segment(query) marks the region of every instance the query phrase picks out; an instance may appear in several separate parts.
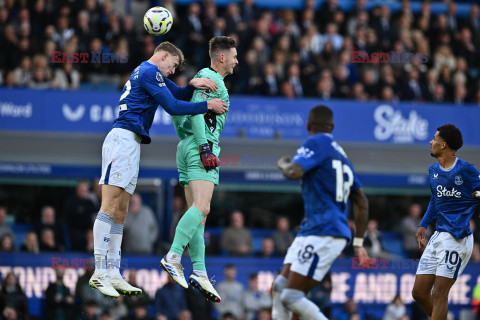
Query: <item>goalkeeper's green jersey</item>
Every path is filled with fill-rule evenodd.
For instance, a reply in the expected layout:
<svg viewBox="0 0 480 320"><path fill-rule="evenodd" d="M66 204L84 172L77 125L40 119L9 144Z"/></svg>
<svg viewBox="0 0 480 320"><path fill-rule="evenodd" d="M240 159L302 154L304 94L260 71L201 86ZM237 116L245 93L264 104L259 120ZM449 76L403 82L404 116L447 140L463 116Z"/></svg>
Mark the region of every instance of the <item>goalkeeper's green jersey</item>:
<svg viewBox="0 0 480 320"><path fill-rule="evenodd" d="M218 144L220 135L223 129L228 111L223 114L217 114L209 110L206 114L193 116L192 115L176 116L172 116L173 123L178 136L182 140L191 135L195 135L198 145L204 144L208 141ZM217 92L212 92L208 90L195 89L190 102L199 102L217 98L222 99L228 106L230 105L228 93L223 77L216 71L209 67L201 70L196 74L195 78L208 78L214 80L218 87ZM203 117L204 121L204 130L200 130L198 126L199 122L203 124L203 120L199 117Z"/></svg>

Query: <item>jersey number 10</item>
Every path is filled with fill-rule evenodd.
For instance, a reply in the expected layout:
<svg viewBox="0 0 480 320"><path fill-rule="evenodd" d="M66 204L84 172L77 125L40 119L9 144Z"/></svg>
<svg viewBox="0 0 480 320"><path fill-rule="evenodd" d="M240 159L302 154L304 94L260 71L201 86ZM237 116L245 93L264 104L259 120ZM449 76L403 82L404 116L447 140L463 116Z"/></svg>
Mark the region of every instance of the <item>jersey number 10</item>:
<svg viewBox="0 0 480 320"><path fill-rule="evenodd" d="M350 189L353 184L353 173L351 169L348 165L344 164L339 160L332 160L332 166L336 172L336 202L342 202L346 203L349 197ZM346 175L347 179L344 179Z"/></svg>

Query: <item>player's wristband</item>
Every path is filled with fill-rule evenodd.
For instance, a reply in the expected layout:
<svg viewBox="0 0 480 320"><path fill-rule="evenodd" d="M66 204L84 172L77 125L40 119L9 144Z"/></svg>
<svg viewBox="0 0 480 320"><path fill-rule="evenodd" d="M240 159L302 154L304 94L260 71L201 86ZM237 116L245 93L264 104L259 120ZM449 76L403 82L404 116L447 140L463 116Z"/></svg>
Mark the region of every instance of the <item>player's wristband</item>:
<svg viewBox="0 0 480 320"><path fill-rule="evenodd" d="M354 237L353 242L353 246L358 247L363 247L364 239L359 237Z"/></svg>

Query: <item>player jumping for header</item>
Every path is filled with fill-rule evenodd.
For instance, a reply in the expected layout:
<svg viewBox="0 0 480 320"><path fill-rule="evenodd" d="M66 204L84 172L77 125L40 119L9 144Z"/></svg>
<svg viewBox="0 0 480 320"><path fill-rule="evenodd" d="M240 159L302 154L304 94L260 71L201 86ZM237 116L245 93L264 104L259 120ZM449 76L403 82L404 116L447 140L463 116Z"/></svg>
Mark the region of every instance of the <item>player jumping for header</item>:
<svg viewBox="0 0 480 320"><path fill-rule="evenodd" d="M132 286L125 281L120 274L120 249L129 200L135 189L139 170L140 150L140 144L150 144L149 130L152 124L156 110L159 105L169 113L174 115L189 114L202 114L210 110L219 113L227 112L227 105L218 99L194 103L181 101L176 99L189 100L195 88L214 90L218 87L211 79L193 79L188 86L182 88L167 79L184 60L182 52L170 42L163 42L155 49L152 57L138 66L132 73L125 85L119 103L120 112L104 142L102 150L102 174L100 182L102 186L102 204L93 227L94 241L95 271L88 284L97 289L103 294L110 297L118 297L119 293L126 294L140 294L141 290Z"/></svg>
<svg viewBox="0 0 480 320"><path fill-rule="evenodd" d="M446 320L448 311L448 296L450 289L464 269L470 258L473 248L473 236L470 227L470 220L480 202L475 197L475 192L480 189L480 174L474 165L456 157L456 152L463 146L462 132L452 124L447 124L438 127L433 139L430 143L432 156L439 161L429 166L429 176L432 195L429 205L416 234L416 238L420 249L424 251L419 262L412 294L414 299L418 302L433 320ZM427 245L425 245L426 230L433 219L437 219L436 230Z"/></svg>
<svg viewBox="0 0 480 320"><path fill-rule="evenodd" d="M178 135L181 140L177 148L177 163L180 184L184 187L186 200L189 208L177 225L174 239L170 251L161 261L161 265L180 286L188 288L187 280L185 280L180 260L184 250L188 246L189 253L193 264L193 272L189 278L189 283L196 288L208 299L215 302L220 302L221 298L209 281L206 270L205 263L204 227L206 222L206 218L210 210L210 204L214 188L219 182L219 163L218 156L220 152L219 137L223 129L227 113L220 115L210 112L203 115L172 117ZM203 101L207 99L218 98L229 104L228 93L224 83L224 77L233 73L233 70L238 63L236 45L232 37L218 36L209 41L209 53L211 60L211 67L200 70L196 77L213 79L219 88L214 92L209 89L196 89L190 102Z"/></svg>

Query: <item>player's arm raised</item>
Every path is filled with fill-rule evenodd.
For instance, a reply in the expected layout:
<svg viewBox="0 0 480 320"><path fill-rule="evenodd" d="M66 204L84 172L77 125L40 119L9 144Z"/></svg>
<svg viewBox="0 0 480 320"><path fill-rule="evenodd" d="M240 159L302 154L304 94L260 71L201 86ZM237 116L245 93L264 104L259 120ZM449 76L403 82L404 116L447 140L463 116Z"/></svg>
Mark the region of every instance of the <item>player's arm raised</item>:
<svg viewBox="0 0 480 320"><path fill-rule="evenodd" d="M228 110L228 106L220 99L214 99L203 102L192 103L175 99L169 89L167 88L162 76L159 72L152 69L147 69L141 76L140 80L143 87L170 115L201 114L206 113L209 109L217 113L223 113Z"/></svg>
<svg viewBox="0 0 480 320"><path fill-rule="evenodd" d="M195 88L204 90L208 89L212 91L212 92L216 92L218 88L217 84L213 80L206 78L195 78L191 80L187 86L183 87L178 86L172 81L165 77L165 83L167 87L171 92L174 98L181 100L188 101L192 98Z"/></svg>
<svg viewBox="0 0 480 320"><path fill-rule="evenodd" d="M355 256L359 258L359 264L362 266L368 266L369 262L369 258L367 253L363 245L364 237L366 229L368 218L368 201L361 187L350 193L349 199L352 204L355 223L355 235L353 240L353 244Z"/></svg>

